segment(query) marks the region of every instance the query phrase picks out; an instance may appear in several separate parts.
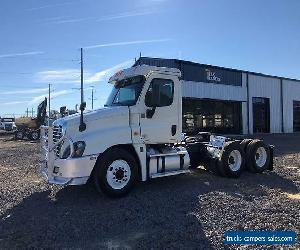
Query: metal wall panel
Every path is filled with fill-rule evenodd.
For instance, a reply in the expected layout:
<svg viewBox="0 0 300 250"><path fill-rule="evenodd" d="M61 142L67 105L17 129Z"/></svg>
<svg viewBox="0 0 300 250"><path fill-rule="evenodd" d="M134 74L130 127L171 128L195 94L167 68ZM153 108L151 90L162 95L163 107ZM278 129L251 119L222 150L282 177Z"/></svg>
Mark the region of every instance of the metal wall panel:
<svg viewBox="0 0 300 250"><path fill-rule="evenodd" d="M253 131L253 122L252 97L264 97L270 99L270 133L281 133L281 108L280 85L280 79L274 78L255 75L249 74L249 111L250 121L249 119L250 132L252 135Z"/></svg>
<svg viewBox="0 0 300 250"><path fill-rule="evenodd" d="M214 84L201 82L183 81L182 82L182 91L183 97L203 98L214 99L226 100L241 101L246 101L246 92L245 87L236 86L224 85Z"/></svg>
<svg viewBox="0 0 300 250"><path fill-rule="evenodd" d="M248 134L249 130L248 129L248 111L247 94L247 75L246 73L242 73L242 78L243 90L243 94L245 98L245 101L243 101L242 106L242 118L243 134Z"/></svg>
<svg viewBox="0 0 300 250"><path fill-rule="evenodd" d="M283 107L284 129L284 133L292 133L293 131L293 101L300 101L300 82L293 81L289 80L283 80Z"/></svg>

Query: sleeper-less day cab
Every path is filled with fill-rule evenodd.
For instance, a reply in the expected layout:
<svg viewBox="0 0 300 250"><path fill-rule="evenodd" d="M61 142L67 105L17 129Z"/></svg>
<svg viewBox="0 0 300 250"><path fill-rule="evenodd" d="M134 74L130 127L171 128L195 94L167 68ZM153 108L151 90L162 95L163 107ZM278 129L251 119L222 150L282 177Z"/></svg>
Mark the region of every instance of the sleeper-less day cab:
<svg viewBox="0 0 300 250"><path fill-rule="evenodd" d="M85 124L85 129L79 129L80 123L80 116L76 114L56 120L51 127L41 127L42 156L42 170L49 183L67 185L78 185L85 184L90 178L95 184L96 188L111 196L121 196L127 193L138 180L145 181L155 178L186 173L192 168L202 164L210 171L227 177L238 177L244 168L248 168L251 172L262 172L267 169L272 169L272 147L264 144L261 140L235 140L219 136L211 136L207 133L200 133L194 137L184 137L182 131L182 115L181 74L178 69L140 65L116 73L109 81L114 86L104 108L90 112L84 113L83 120Z"/></svg>

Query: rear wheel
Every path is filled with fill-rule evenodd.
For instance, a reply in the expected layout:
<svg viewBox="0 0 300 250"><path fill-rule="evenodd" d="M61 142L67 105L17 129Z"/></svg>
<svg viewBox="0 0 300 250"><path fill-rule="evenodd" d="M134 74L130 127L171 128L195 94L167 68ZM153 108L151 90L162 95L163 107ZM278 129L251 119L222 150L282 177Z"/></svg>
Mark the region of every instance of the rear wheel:
<svg viewBox="0 0 300 250"><path fill-rule="evenodd" d="M243 139L243 140L240 144L241 147L246 154L247 148L247 147L252 140L253 139Z"/></svg>
<svg viewBox="0 0 300 250"><path fill-rule="evenodd" d="M252 172L261 173L268 168L269 164L270 164L271 156L269 147L262 141L260 140L254 140L248 145L246 155L247 160L246 165L248 170Z"/></svg>
<svg viewBox="0 0 300 250"><path fill-rule="evenodd" d="M39 131L32 131L29 136L31 140L35 140L33 141L38 140L39 140L40 136L40 135Z"/></svg>
<svg viewBox="0 0 300 250"><path fill-rule="evenodd" d="M24 137L25 136L23 131L19 130L20 131L16 131L15 134L15 139L20 140L22 140Z"/></svg>
<svg viewBox="0 0 300 250"><path fill-rule="evenodd" d="M123 149L115 148L117 149L112 149L105 153L99 160L96 166L94 176L94 180L96 188L99 192L102 191L107 195L113 197L120 197L125 195L129 192L136 182L138 174L138 166L134 157L130 153Z"/></svg>
<svg viewBox="0 0 300 250"><path fill-rule="evenodd" d="M223 176L227 176L229 177L236 178L240 176L245 164L245 156L244 152L241 147L239 142L235 141L231 141L233 142L228 142L225 144L223 152L221 157L217 165L219 173Z"/></svg>

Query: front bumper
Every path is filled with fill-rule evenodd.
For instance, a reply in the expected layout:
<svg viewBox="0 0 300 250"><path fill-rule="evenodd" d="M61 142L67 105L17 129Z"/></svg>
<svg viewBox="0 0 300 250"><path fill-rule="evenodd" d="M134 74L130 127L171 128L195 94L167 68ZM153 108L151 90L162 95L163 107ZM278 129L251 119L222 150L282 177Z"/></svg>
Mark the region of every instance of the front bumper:
<svg viewBox="0 0 300 250"><path fill-rule="evenodd" d="M94 155L86 156L78 158L73 158L61 159L56 156L53 149L57 146L53 144L52 138L52 134L51 127L41 127L41 146L42 150L41 159L41 171L43 175L50 184L67 185L82 185L86 183L90 176L97 159L98 155Z"/></svg>

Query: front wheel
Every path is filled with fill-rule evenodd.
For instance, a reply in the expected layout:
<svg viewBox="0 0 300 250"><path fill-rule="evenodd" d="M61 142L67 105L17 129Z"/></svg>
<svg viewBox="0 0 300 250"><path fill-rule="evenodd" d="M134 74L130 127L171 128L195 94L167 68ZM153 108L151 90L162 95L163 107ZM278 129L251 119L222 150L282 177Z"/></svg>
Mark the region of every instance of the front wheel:
<svg viewBox="0 0 300 250"><path fill-rule="evenodd" d="M15 134L15 139L18 140L22 140L24 137L25 136L23 131L19 130L20 131L16 131Z"/></svg>
<svg viewBox="0 0 300 250"><path fill-rule="evenodd" d="M97 163L94 175L94 180L97 191L102 191L109 196L114 197L120 197L126 195L131 189L137 181L138 170L138 166L135 159L127 150L121 149L115 148L117 149L112 149L107 152L101 157Z"/></svg>
<svg viewBox="0 0 300 250"><path fill-rule="evenodd" d="M39 131L32 131L29 136L31 140L35 141L38 140L39 140L40 136L40 135Z"/></svg>

